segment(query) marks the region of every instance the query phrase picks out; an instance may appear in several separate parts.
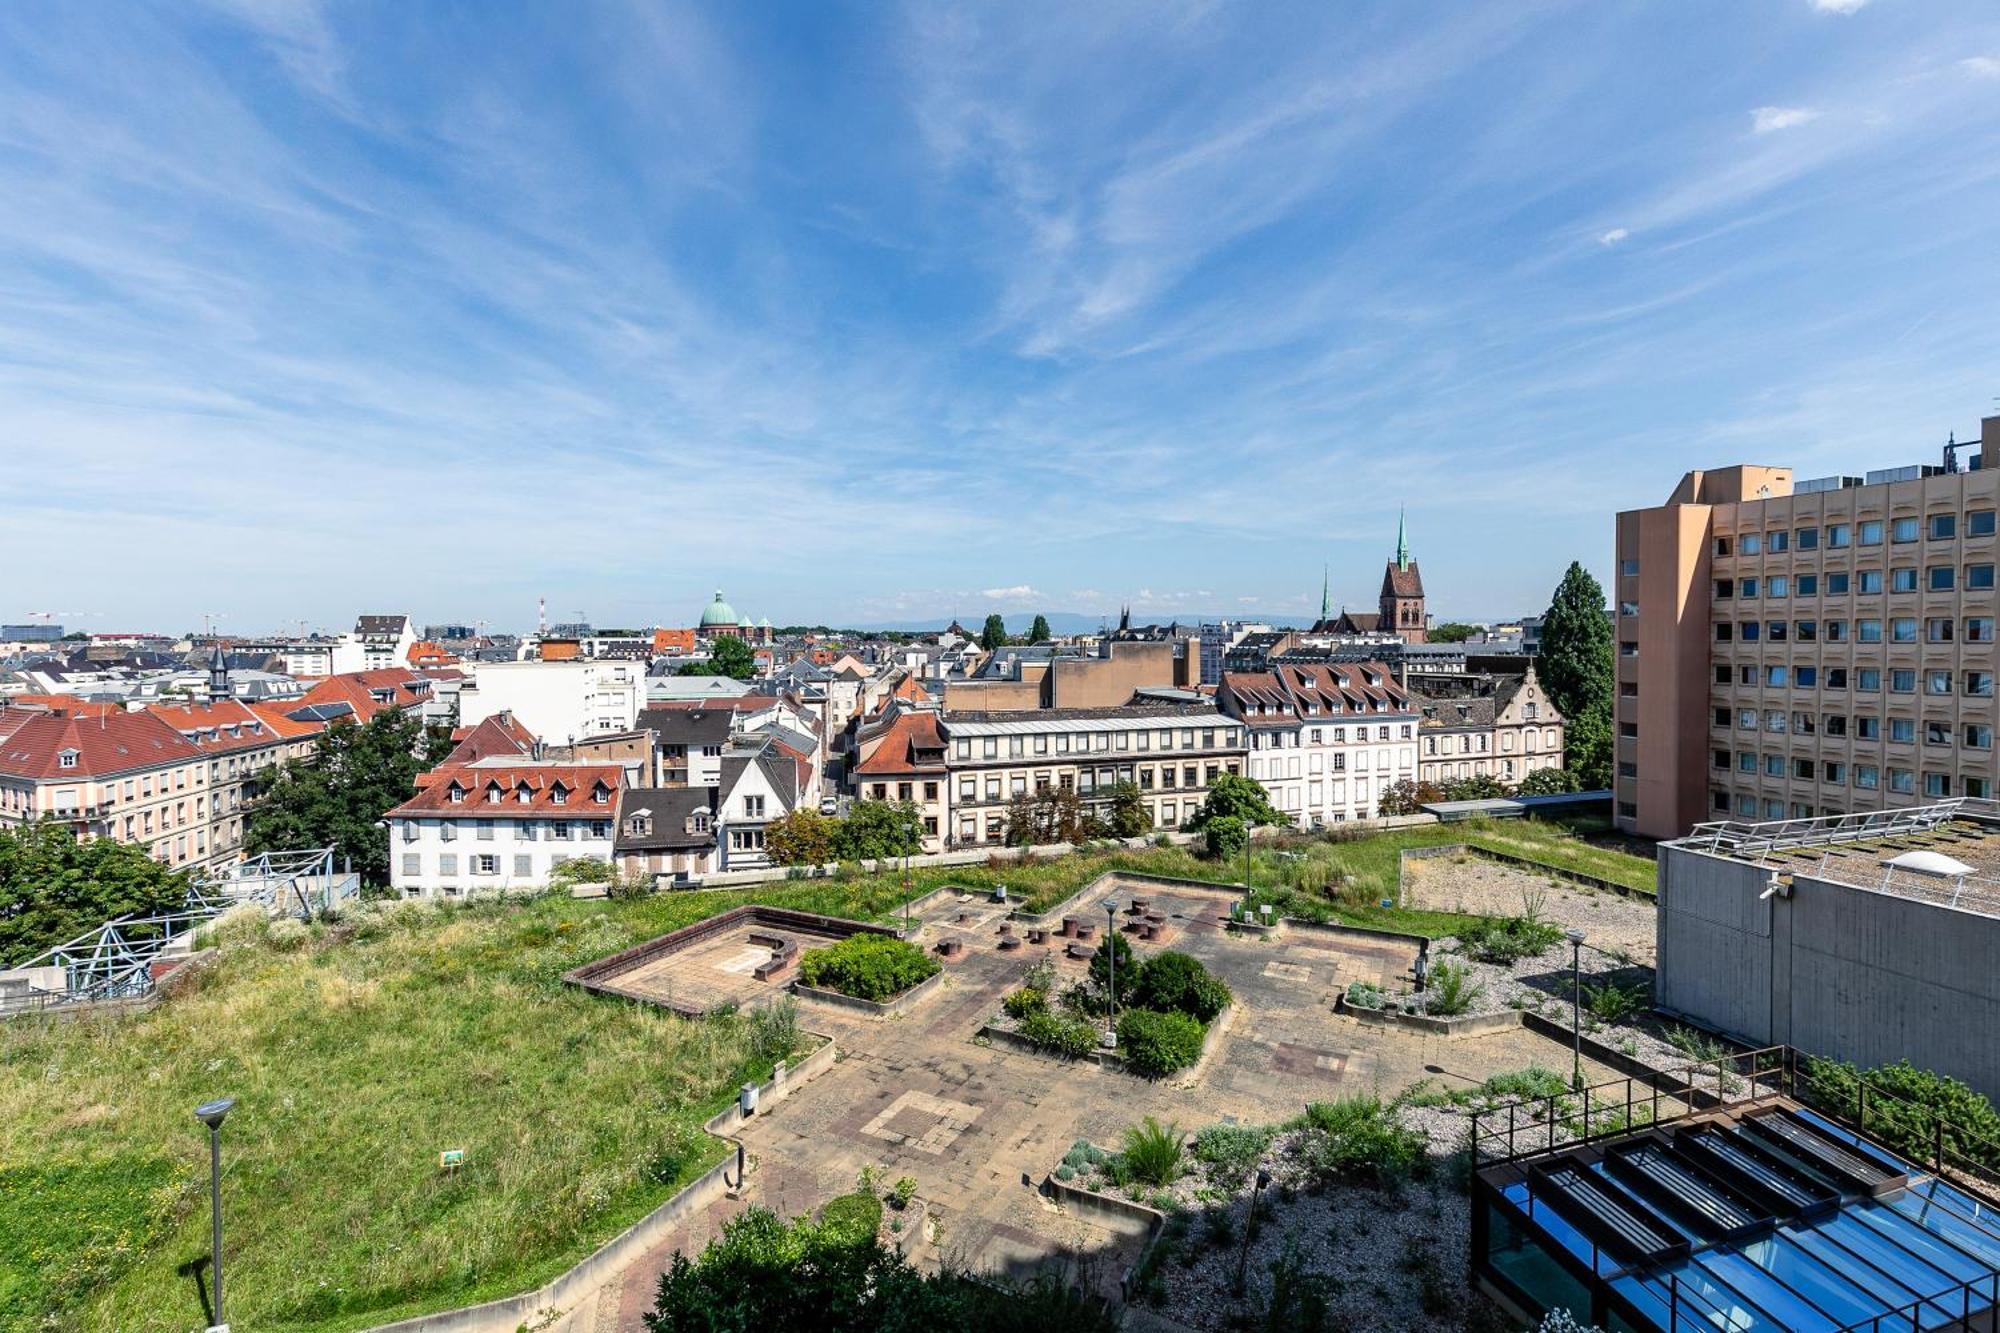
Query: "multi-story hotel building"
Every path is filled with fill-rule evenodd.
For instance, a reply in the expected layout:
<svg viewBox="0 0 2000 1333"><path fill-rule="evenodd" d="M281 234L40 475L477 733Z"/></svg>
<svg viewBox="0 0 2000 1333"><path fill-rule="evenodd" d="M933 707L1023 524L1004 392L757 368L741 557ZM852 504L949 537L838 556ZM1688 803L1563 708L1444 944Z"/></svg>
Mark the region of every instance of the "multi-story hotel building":
<svg viewBox="0 0 2000 1333"><path fill-rule="evenodd" d="M1983 421L1981 451L1964 471L1971 445L1947 448L1944 463L1794 484L1790 468L1746 466L1687 473L1666 504L1617 516L1615 816L1619 827L1648 837L1676 837L1701 820L1791 818L1928 803L1955 796L1991 797L1995 782L1996 565L2000 470L1981 464L2000 459L2000 416Z"/></svg>

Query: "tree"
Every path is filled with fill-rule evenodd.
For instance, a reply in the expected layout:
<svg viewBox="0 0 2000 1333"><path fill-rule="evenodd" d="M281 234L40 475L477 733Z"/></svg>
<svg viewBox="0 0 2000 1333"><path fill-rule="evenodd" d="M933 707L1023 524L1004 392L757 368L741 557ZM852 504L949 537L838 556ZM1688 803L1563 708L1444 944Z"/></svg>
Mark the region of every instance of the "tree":
<svg viewBox="0 0 2000 1333"><path fill-rule="evenodd" d="M1239 854L1247 847L1250 836L1250 826L1241 818L1230 814L1210 819L1202 827L1205 849L1216 858L1226 860Z"/></svg>
<svg viewBox="0 0 2000 1333"><path fill-rule="evenodd" d="M1565 719L1566 764L1590 790L1611 786L1613 724L1614 662L1612 630L1601 585L1578 563L1573 562L1562 578L1544 619L1536 672L1550 700Z"/></svg>
<svg viewBox="0 0 2000 1333"><path fill-rule="evenodd" d="M1088 966L1088 979L1096 994L1099 1010L1103 1008L1102 999L1112 995L1112 974L1115 969L1116 1001L1122 1006L1128 1003L1139 982L1141 970L1126 936L1114 931L1105 937L1104 945L1095 951Z"/></svg>
<svg viewBox="0 0 2000 1333"><path fill-rule="evenodd" d="M987 615L980 637L981 646L986 650L991 651L1005 645L1008 639L1003 617L998 612Z"/></svg>
<svg viewBox="0 0 2000 1333"><path fill-rule="evenodd" d="M1031 646L1047 642L1053 638L1051 628L1045 615L1037 614L1032 623L1027 637L1027 641Z"/></svg>
<svg viewBox="0 0 2000 1333"><path fill-rule="evenodd" d="M1504 785L1492 776L1480 774L1449 780L1442 784L1442 799L1449 801L1468 801L1504 798L1508 793Z"/></svg>
<svg viewBox="0 0 2000 1333"><path fill-rule="evenodd" d="M844 860L881 859L921 853L922 818L914 802L897 802L864 800L853 803L845 820L834 821L833 849L838 858Z"/></svg>
<svg viewBox="0 0 2000 1333"><path fill-rule="evenodd" d="M169 870L138 845L102 838L79 842L68 826L50 818L0 831L0 966L14 965L122 914L159 914L181 907L188 890L188 875Z"/></svg>
<svg viewBox="0 0 2000 1333"><path fill-rule="evenodd" d="M1016 795L1010 803L1005 839L1008 845L1024 847L1054 843L1077 843L1093 835L1094 820L1085 810L1077 793L1068 787L1041 788L1037 793Z"/></svg>
<svg viewBox="0 0 2000 1333"><path fill-rule="evenodd" d="M1217 775L1209 785L1203 803L1189 824L1191 831L1202 831L1216 819L1235 818L1247 829L1259 825L1289 824L1290 819L1270 804L1267 792L1257 781L1243 775L1224 772Z"/></svg>
<svg viewBox="0 0 2000 1333"><path fill-rule="evenodd" d="M389 879L389 839L377 825L389 810L410 798L433 746L415 718L396 709L383 709L363 725L337 721L320 735L309 758L287 761L248 817L244 848L250 853L334 847L336 857L348 859L366 882L383 886Z"/></svg>
<svg viewBox="0 0 2000 1333"><path fill-rule="evenodd" d="M1152 829L1152 815L1136 782L1123 781L1113 787L1107 822L1111 835L1122 838L1141 836Z"/></svg>
<svg viewBox="0 0 2000 1333"><path fill-rule="evenodd" d="M835 859L835 844L840 833L839 822L803 805L767 825L765 831L765 849L772 863L782 866L822 865Z"/></svg>
<svg viewBox="0 0 2000 1333"><path fill-rule="evenodd" d="M1419 814L1423 805L1444 799L1442 791L1433 784L1416 782L1410 779L1403 779L1383 789L1378 804L1378 812L1384 816L1405 816Z"/></svg>
<svg viewBox="0 0 2000 1333"><path fill-rule="evenodd" d="M716 638L711 645L709 658L704 662L686 662L679 669L678 674L685 676L714 675L725 676L738 680L750 680L756 672L756 662L752 649L742 640L732 635L723 635Z"/></svg>
<svg viewBox="0 0 2000 1333"><path fill-rule="evenodd" d="M1428 633L1429 641L1439 643L1463 643L1479 631L1479 627L1461 622L1446 622L1432 628Z"/></svg>
<svg viewBox="0 0 2000 1333"><path fill-rule="evenodd" d="M1581 782L1573 772L1564 768L1549 767L1534 770L1528 773L1516 789L1516 794L1526 796L1564 794L1583 790Z"/></svg>

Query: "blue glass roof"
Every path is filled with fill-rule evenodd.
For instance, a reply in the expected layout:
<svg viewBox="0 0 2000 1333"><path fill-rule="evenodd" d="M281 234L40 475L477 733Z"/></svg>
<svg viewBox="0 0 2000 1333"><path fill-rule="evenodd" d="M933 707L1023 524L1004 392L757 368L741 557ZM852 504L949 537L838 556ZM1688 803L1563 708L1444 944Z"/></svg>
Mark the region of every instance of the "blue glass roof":
<svg viewBox="0 0 2000 1333"><path fill-rule="evenodd" d="M1638 1313L1640 1325L1671 1333L1694 1329L1835 1331L1864 1327L1884 1316L1898 1316L1900 1327L1940 1328L2000 1307L2000 1210L1812 1112L1787 1106L1761 1108L1733 1120L1697 1120L1609 1145L1600 1154L1576 1153L1542 1159L1500 1192L1528 1215L1531 1232L1581 1261Z"/></svg>

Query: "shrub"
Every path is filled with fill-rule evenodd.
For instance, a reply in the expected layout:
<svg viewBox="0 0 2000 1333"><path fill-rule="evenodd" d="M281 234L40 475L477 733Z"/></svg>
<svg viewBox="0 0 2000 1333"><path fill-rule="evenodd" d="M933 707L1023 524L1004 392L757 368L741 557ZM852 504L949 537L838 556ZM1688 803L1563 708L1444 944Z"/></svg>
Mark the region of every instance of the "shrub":
<svg viewBox="0 0 2000 1333"><path fill-rule="evenodd" d="M1357 980L1349 983L1345 993L1346 1002L1349 1007L1373 1010L1383 1009L1387 1002L1385 994L1379 985L1365 981Z"/></svg>
<svg viewBox="0 0 2000 1333"><path fill-rule="evenodd" d="M1020 1022L1019 1035L1033 1043L1040 1050L1069 1059L1081 1058L1091 1053L1098 1045L1097 1029L1088 1020L1067 1016L1044 1008L1030 1013Z"/></svg>
<svg viewBox="0 0 2000 1333"><path fill-rule="evenodd" d="M1497 1102L1504 1102L1565 1096L1570 1090L1568 1078L1540 1065L1531 1065L1521 1070L1506 1072L1489 1077L1481 1085L1481 1092Z"/></svg>
<svg viewBox="0 0 2000 1333"><path fill-rule="evenodd" d="M918 946L885 934L860 933L834 944L806 951L799 960L799 975L806 984L862 999L879 1002L906 991L937 973L942 965Z"/></svg>
<svg viewBox="0 0 2000 1333"><path fill-rule="evenodd" d="M1141 1123L1128 1127L1124 1134L1122 1156L1128 1178L1148 1186L1164 1187L1178 1175L1183 1151L1183 1137L1178 1124L1163 1125L1154 1117L1148 1114Z"/></svg>
<svg viewBox="0 0 2000 1333"><path fill-rule="evenodd" d="M891 1194L891 1201L898 1210L906 1209L915 1196L918 1186L916 1179L905 1175L896 1181Z"/></svg>
<svg viewBox="0 0 2000 1333"><path fill-rule="evenodd" d="M1091 986L1099 998L1110 994L1112 963L1115 957L1116 1000L1122 1006L1129 1003L1139 980L1142 969L1136 960L1132 948L1124 935L1114 932L1106 938L1104 945L1095 951L1088 966L1088 977ZM1096 1009L1102 1010L1101 1002Z"/></svg>
<svg viewBox="0 0 2000 1333"><path fill-rule="evenodd" d="M1484 987L1472 983L1469 970L1465 965L1440 962L1431 971L1425 1002L1426 1011L1432 1015L1448 1017L1468 1013L1484 991Z"/></svg>
<svg viewBox="0 0 2000 1333"><path fill-rule="evenodd" d="M1147 960L1137 969L1139 975L1132 996L1133 1003L1140 1008L1185 1014L1204 1024L1211 1022L1233 998L1227 985L1208 971L1200 961L1185 953L1167 950Z"/></svg>
<svg viewBox="0 0 2000 1333"><path fill-rule="evenodd" d="M856 1192L834 1197L821 1210L819 1221L824 1234L835 1243L858 1246L872 1244L881 1224L883 1209L882 1200L871 1192Z"/></svg>
<svg viewBox="0 0 2000 1333"><path fill-rule="evenodd" d="M1202 1024L1185 1014L1131 1008L1120 1016L1117 1031L1128 1069L1144 1077L1160 1078L1193 1064L1199 1058L1205 1033Z"/></svg>
<svg viewBox="0 0 2000 1333"><path fill-rule="evenodd" d="M1197 1133L1193 1148L1193 1156L1208 1167L1210 1179L1226 1193L1237 1193L1247 1182L1269 1148L1275 1132L1267 1127L1212 1125Z"/></svg>
<svg viewBox="0 0 2000 1333"><path fill-rule="evenodd" d="M775 1061L787 1058L798 1045L798 1008L796 1000L786 996L752 1011L749 1017L750 1043L754 1056L761 1061Z"/></svg>
<svg viewBox="0 0 2000 1333"><path fill-rule="evenodd" d="M1603 1023L1620 1023L1651 1008L1651 990L1643 982L1621 987L1617 982L1607 982L1600 986L1585 984L1582 989L1584 1009Z"/></svg>
<svg viewBox="0 0 2000 1333"><path fill-rule="evenodd" d="M1812 1058L1806 1066L1806 1100L1836 1114L1853 1119L1860 1107L1860 1086L1867 1083L1866 1126L1870 1133L1917 1162L1928 1162L1935 1153L1940 1122L1946 1152L1992 1171L2000 1171L2000 1114L1989 1100L1958 1080L1914 1066L1906 1060L1862 1071L1852 1064Z"/></svg>
<svg viewBox="0 0 2000 1333"><path fill-rule="evenodd" d="M1364 1094L1328 1102L1311 1103L1296 1125L1303 1130L1295 1148L1307 1170L1319 1180L1384 1185L1409 1177L1424 1160L1429 1141L1422 1132L1401 1125L1378 1097Z"/></svg>
<svg viewBox="0 0 2000 1333"><path fill-rule="evenodd" d="M1003 1000L1003 1010L1011 1018L1021 1021L1033 1013L1048 1010L1048 998L1045 991L1024 986L1008 994Z"/></svg>
<svg viewBox="0 0 2000 1333"><path fill-rule="evenodd" d="M1461 950L1481 961L1502 966L1509 966L1526 958L1538 956L1552 948L1564 938L1560 927L1531 915L1486 919L1461 929L1458 937Z"/></svg>

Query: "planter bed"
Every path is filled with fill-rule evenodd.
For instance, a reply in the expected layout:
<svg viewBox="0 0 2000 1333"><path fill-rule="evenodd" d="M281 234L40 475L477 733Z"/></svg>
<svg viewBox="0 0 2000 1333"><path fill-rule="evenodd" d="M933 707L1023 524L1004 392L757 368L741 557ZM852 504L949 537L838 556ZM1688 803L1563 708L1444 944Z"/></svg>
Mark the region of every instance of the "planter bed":
<svg viewBox="0 0 2000 1333"><path fill-rule="evenodd" d="M1380 1009L1351 1005L1343 994L1336 998L1334 1010L1367 1024L1396 1027L1442 1036L1474 1036L1517 1028L1522 1025L1523 1015L1518 1011L1507 1009L1446 1017L1402 1012L1398 1009Z"/></svg>
<svg viewBox="0 0 2000 1333"><path fill-rule="evenodd" d="M837 991L809 986L802 981L794 980L790 986L791 993L802 1000L827 1005L878 1018L885 1018L902 1012L926 998L945 983L948 973L942 970L885 1001L876 1001L850 996Z"/></svg>

